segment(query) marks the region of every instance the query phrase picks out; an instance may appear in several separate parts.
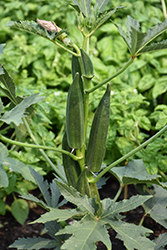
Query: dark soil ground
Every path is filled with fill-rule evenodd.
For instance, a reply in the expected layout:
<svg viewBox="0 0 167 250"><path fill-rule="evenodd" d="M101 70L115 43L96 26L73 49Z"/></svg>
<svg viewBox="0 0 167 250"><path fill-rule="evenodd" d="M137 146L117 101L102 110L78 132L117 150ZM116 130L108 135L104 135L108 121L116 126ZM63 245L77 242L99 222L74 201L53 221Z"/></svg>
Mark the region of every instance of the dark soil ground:
<svg viewBox="0 0 167 250"><path fill-rule="evenodd" d="M44 209L38 206L37 206L30 209L29 216L24 225L20 225L12 216L8 211L5 216L0 216L0 250L7 250L9 245L13 243L17 238L22 237L26 237L41 236L42 229L44 228L42 224L36 224L28 225L28 223L38 218L41 214L46 213ZM118 190L118 182L114 179L109 179L105 185L100 192L101 198L113 198ZM149 228L155 233L149 237L153 239L163 233L167 231L167 230L150 218L145 218L143 226ZM125 221L130 223L139 224L140 221L143 215L143 207L139 207L136 209L126 213ZM112 250L126 250L121 240L115 238L116 234L114 230L110 229L109 233L112 243ZM130 185L128 187L128 197L137 194L136 186ZM97 249L100 250L106 250L106 247L99 241ZM119 198L122 199L123 197L123 192ZM41 237L47 237L46 234ZM11 248L9 249L13 250L16 248ZM167 245L166 247L165 249L167 249ZM34 191L37 192L39 191Z"/></svg>

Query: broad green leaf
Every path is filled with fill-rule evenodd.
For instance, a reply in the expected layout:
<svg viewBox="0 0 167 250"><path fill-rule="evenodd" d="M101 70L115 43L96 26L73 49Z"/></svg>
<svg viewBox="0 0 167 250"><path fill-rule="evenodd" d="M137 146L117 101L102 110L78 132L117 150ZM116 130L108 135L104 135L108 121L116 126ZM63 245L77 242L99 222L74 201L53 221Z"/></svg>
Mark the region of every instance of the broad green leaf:
<svg viewBox="0 0 167 250"><path fill-rule="evenodd" d="M86 218L85 218L81 221L76 222L73 224L69 226L67 226L56 234L57 235L64 233L72 234L72 236L67 240L65 242L62 247L62 249L75 250L96 250L96 244L94 244L98 241L102 241L106 246L108 250L111 249L111 242L106 228L103 222L104 221L94 219L90 217Z"/></svg>
<svg viewBox="0 0 167 250"><path fill-rule="evenodd" d="M145 202L143 206L146 214L149 214L156 222L160 224L164 227L167 228L167 194L167 190L166 190L159 186L154 186L154 189L155 193L153 197L149 200Z"/></svg>
<svg viewBox="0 0 167 250"><path fill-rule="evenodd" d="M13 103L16 105L17 104L16 101L15 89L15 85L13 81L8 74L8 73L3 67L4 74L2 75L0 75L0 80L3 84L5 88L5 89L0 86L0 90L2 90L12 102Z"/></svg>
<svg viewBox="0 0 167 250"><path fill-rule="evenodd" d="M49 185L47 180L44 180L43 176L41 176L38 172L37 173L34 169L30 168L30 171L36 182L45 200L47 204L47 205L51 206L51 197L49 191Z"/></svg>
<svg viewBox="0 0 167 250"><path fill-rule="evenodd" d="M85 213L91 214L94 218L94 214L95 210L90 202L93 201L86 196L84 196L75 189L72 187L60 182L56 181L58 187L61 193L67 201L68 201L78 206L79 210Z"/></svg>
<svg viewBox="0 0 167 250"><path fill-rule="evenodd" d="M16 248L22 250L22 249L37 250L45 248L46 249L50 249L54 248L54 250L60 250L61 245L61 240L57 241L59 240L46 239L41 237L35 238L35 237L33 238L20 238L13 243L13 244L8 247L11 248Z"/></svg>
<svg viewBox="0 0 167 250"><path fill-rule="evenodd" d="M127 223L120 221L112 220L114 221L110 221L110 224L117 233L118 233L117 238L118 238L123 241L123 242L125 246L128 250L134 250L136 249L141 250L145 249L149 250L153 250L155 245L155 243L154 243L145 236L147 233L151 233L153 232L149 229L133 224Z"/></svg>
<svg viewBox="0 0 167 250"><path fill-rule="evenodd" d="M4 165L5 166L9 168L13 171L16 172L20 173L25 179L30 181L34 182L34 178L32 176L28 167L20 161L16 159L11 159L13 158L8 157L8 152L6 147L1 143L0 144L0 166ZM4 185L5 183L5 186L9 186L6 184L8 183L7 176L5 177L3 170L1 171L0 171L3 176L3 180L1 180Z"/></svg>
<svg viewBox="0 0 167 250"><path fill-rule="evenodd" d="M167 245L167 233L162 233L164 234L160 234L154 241L156 245L154 249L155 250L164 250L165 245Z"/></svg>
<svg viewBox="0 0 167 250"><path fill-rule="evenodd" d="M11 212L12 214L18 222L22 225L23 225L27 218L28 217L29 209L28 203L25 200L21 199L18 199L14 200L11 206Z"/></svg>
<svg viewBox="0 0 167 250"><path fill-rule="evenodd" d="M6 122L4 123L10 124L12 122L16 124L17 126L21 123L23 123L22 118L26 116L25 111L25 110L33 104L34 104L43 100L44 98L45 97L40 97L36 96L39 94L35 94L24 98L20 103L11 110L10 111L6 111L4 115L2 116L0 120Z"/></svg>
<svg viewBox="0 0 167 250"><path fill-rule="evenodd" d="M113 218L117 216L120 212L126 212L130 210L134 209L139 206L143 204L146 200L150 199L153 196L145 196L135 195L137 196L133 196L129 199L125 199L121 201L113 203L111 199L105 199L101 201L102 205L102 209L101 214L100 216L102 220L106 218Z"/></svg>
<svg viewBox="0 0 167 250"><path fill-rule="evenodd" d="M50 211L42 215L41 216L40 218L32 222L31 223L31 224L36 223L46 223L46 222L55 220L60 221L66 221L66 220L75 216L82 216L85 214L81 213L75 209L62 209L50 208Z"/></svg>
<svg viewBox="0 0 167 250"><path fill-rule="evenodd" d="M95 5L94 8L97 6L98 6L99 12L102 12L106 6L109 2L109 0L97 0Z"/></svg>
<svg viewBox="0 0 167 250"><path fill-rule="evenodd" d="M145 183L154 183L158 184L157 177L158 179L159 175L153 174L154 175L149 175L143 162L141 159L138 159L128 162L127 166L121 167L113 167L110 171L118 180L119 182L124 184L126 185L130 184Z"/></svg>

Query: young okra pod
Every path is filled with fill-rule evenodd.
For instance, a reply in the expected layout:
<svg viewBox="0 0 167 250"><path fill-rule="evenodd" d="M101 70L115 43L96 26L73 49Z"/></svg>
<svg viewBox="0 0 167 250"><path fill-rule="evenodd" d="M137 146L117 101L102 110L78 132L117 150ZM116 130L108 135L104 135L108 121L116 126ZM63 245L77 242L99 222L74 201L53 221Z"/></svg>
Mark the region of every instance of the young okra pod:
<svg viewBox="0 0 167 250"><path fill-rule="evenodd" d="M73 186L75 188L77 187L78 177L80 174L80 167L78 162L73 160L71 157L65 154L62 154L63 163L64 169L69 186ZM62 149L67 151L70 152L73 150L69 147L67 140L67 137L66 132L65 132L62 143Z"/></svg>
<svg viewBox="0 0 167 250"><path fill-rule="evenodd" d="M106 147L106 143L108 130L110 119L110 84L107 84L107 89L100 102L96 110L91 128L88 144L87 148L86 159L86 164L91 172L99 172L104 158Z"/></svg>
<svg viewBox="0 0 167 250"><path fill-rule="evenodd" d="M71 86L70 87L68 94L66 112L66 129L68 145L72 148L81 148L84 143L84 112L83 95L80 84L80 74L76 73Z"/></svg>
<svg viewBox="0 0 167 250"><path fill-rule="evenodd" d="M94 76L94 69L93 64L88 54L82 49L80 49L81 53L81 56L83 68L83 76L88 79L92 79Z"/></svg>

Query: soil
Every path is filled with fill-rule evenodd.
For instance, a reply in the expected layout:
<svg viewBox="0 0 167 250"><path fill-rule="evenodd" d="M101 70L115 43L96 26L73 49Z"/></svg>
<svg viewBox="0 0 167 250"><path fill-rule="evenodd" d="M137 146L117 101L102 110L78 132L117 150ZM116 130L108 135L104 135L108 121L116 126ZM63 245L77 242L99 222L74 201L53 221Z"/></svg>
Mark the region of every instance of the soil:
<svg viewBox="0 0 167 250"><path fill-rule="evenodd" d="M30 210L28 218L24 224L25 225L20 225L13 217L8 211L4 216L0 216L0 250L7 250L9 245L13 243L17 239L21 237L33 237L35 236L50 237L45 234L40 235L44 228L43 224L36 224L28 225L29 222L33 221L42 215L45 211L44 209L38 206L33 206ZM108 198L113 199L118 189L119 184L118 184L117 180L110 178L100 192L101 199ZM146 217L144 221L143 226L150 229L155 233L150 236L150 239L153 239L163 233L167 231L167 230L150 218ZM144 213L143 209L141 206L133 210L128 212L124 214L126 222L133 223L137 225L140 221ZM116 234L114 230L110 229L109 232L110 238L112 242L112 250L127 250L124 246L122 241L116 238L115 239ZM133 185L128 185L128 198L138 193L136 187ZM102 242L98 242L97 246L97 250L106 250L106 248ZM124 194L122 193L119 199L123 199ZM17 248L10 248L11 250L15 250ZM33 192L37 193L38 191L36 190ZM167 245L166 247L165 249L167 249Z"/></svg>

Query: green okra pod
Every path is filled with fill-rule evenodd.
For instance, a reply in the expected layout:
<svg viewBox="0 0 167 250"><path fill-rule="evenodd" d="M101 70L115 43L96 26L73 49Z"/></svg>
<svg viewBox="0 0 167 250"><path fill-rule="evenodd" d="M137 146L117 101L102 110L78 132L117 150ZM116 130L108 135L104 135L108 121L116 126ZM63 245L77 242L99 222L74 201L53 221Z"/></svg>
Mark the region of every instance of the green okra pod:
<svg viewBox="0 0 167 250"><path fill-rule="evenodd" d="M74 80L76 73L79 73L80 78L79 76L79 82L82 94L83 92L83 83L81 75L82 75L81 70L80 64L79 62L79 58L73 55L72 60L72 70L71 68L72 73L72 77Z"/></svg>
<svg viewBox="0 0 167 250"><path fill-rule="evenodd" d="M84 133L85 135L84 128L84 111L83 94L79 83L80 81L80 77L79 73L76 73L72 84L70 87L68 94L66 112L66 129L68 145L72 148L80 148L83 146L84 142Z"/></svg>
<svg viewBox="0 0 167 250"><path fill-rule="evenodd" d="M64 169L68 183L69 185L74 187L75 189L77 186L78 177L80 174L80 167L78 162L74 160L69 156L65 154L62 154L63 163ZM67 138L66 131L63 137L62 145L62 149L67 151L70 152L73 150L69 147L67 140Z"/></svg>
<svg viewBox="0 0 167 250"><path fill-rule="evenodd" d="M104 158L106 147L106 143L108 130L110 119L110 84L107 84L107 89L102 98L96 110L91 128L88 144L87 148L86 159L86 164L91 172L99 172Z"/></svg>
<svg viewBox="0 0 167 250"><path fill-rule="evenodd" d="M82 49L80 49L81 53L81 56L83 68L83 76L88 79L92 79L94 76L94 69L93 64L88 54Z"/></svg>

